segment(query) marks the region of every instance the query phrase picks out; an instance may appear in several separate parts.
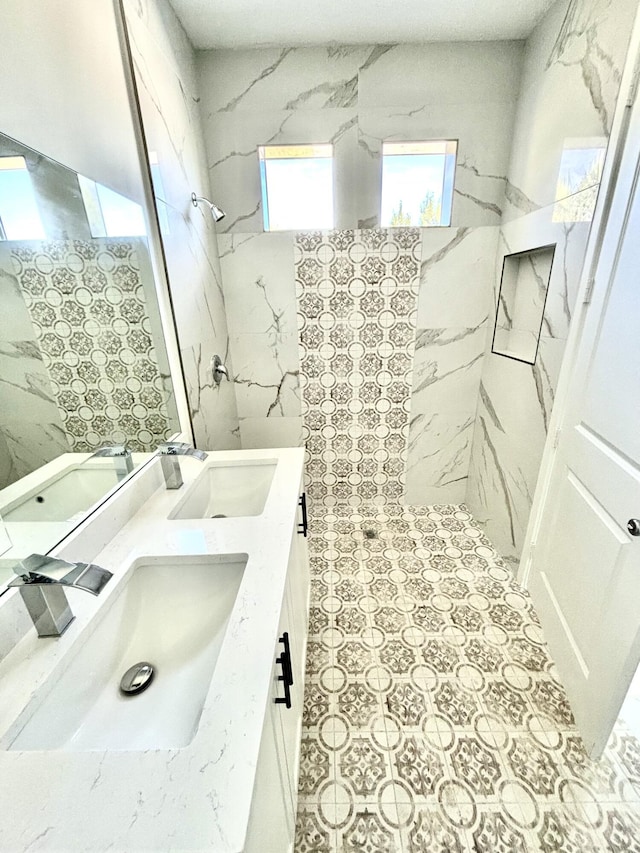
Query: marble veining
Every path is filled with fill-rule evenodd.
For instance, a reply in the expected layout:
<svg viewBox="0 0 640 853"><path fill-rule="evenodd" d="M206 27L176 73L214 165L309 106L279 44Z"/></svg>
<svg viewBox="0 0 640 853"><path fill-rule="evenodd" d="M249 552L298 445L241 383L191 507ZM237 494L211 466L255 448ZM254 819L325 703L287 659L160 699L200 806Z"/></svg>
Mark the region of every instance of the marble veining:
<svg viewBox="0 0 640 853"><path fill-rule="evenodd" d="M488 315L493 287L494 263L498 229L494 227L462 228L422 229L422 252L410 408L410 416L407 451L405 500L410 504L431 504L463 500L466 489L481 373L485 351Z"/></svg>
<svg viewBox="0 0 640 853"><path fill-rule="evenodd" d="M461 226L498 224L503 210L506 178L495 180L494 175L506 175L522 55L521 43L486 44L424 45L392 45L205 51L199 53L201 103L212 191L216 197L224 198L228 215L219 230L227 233L260 231L261 203L256 154L257 145L297 143L302 139L334 144L336 180L336 229L363 228L379 226L381 144L386 139L458 138L460 163L466 164L458 170L452 220Z"/></svg>
<svg viewBox="0 0 640 853"><path fill-rule="evenodd" d="M285 421L282 441L295 422L300 422L301 413L294 263L294 242L291 233L246 235L232 234L218 236L233 368L232 375L243 446L273 446L274 434L279 424L268 424L271 420ZM257 443L261 434L263 443Z"/></svg>
<svg viewBox="0 0 640 853"><path fill-rule="evenodd" d="M215 353L223 357L231 371L232 355L229 345L223 290L214 223L208 212L191 204L191 192L210 197L206 155L203 149L195 52L167 0L143 4L124 0L125 12L147 144L157 157L161 181L155 181L154 189L176 320L176 325L195 440L198 446L213 450L240 447L235 393L227 383L215 386L209 365Z"/></svg>
<svg viewBox="0 0 640 853"><path fill-rule="evenodd" d="M565 0L553 4L527 41L507 181L519 190L516 198L506 187L504 210L499 229L494 297L489 324L492 331L503 255L551 244L556 248L549 281L536 364L524 364L489 352L490 334L484 359L465 501L505 559L516 568L526 530L582 268L596 188L579 185L567 196L557 184L564 149L605 144L610 129L629 35L637 4L628 0Z"/></svg>

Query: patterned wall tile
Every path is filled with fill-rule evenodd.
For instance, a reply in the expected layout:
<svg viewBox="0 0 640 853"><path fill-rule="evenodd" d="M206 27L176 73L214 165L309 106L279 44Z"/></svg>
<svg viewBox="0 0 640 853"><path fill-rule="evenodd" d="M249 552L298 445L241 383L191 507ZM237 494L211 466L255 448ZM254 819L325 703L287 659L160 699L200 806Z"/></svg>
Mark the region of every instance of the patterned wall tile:
<svg viewBox="0 0 640 853"><path fill-rule="evenodd" d="M420 260L420 233L418 229L376 229L359 231L309 232L296 235L295 259L304 433L309 458L308 495L328 506L344 502L355 506L363 501L374 504L400 500L403 495L412 361L415 331L415 312Z"/></svg>
<svg viewBox="0 0 640 853"><path fill-rule="evenodd" d="M37 342L72 452L90 451L105 444L123 442L136 451L152 451L175 430L170 427L163 382L152 337L148 305L141 277L136 243L122 240L74 240L16 246L11 253L11 260L36 334Z"/></svg>

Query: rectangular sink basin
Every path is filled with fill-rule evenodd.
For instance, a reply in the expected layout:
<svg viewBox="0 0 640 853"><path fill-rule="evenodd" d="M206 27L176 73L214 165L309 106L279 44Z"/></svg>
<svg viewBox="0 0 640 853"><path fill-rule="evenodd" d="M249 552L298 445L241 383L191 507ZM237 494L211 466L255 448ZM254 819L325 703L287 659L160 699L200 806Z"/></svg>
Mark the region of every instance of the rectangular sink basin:
<svg viewBox="0 0 640 853"><path fill-rule="evenodd" d="M277 460L255 460L248 462L242 462L209 464L187 491L183 499L169 517L171 519L194 519L228 517L243 517L260 515L263 511L277 464Z"/></svg>
<svg viewBox="0 0 640 853"><path fill-rule="evenodd" d="M96 503L120 481L113 466L98 465L94 467L81 463L69 467L32 489L26 494L4 507L0 508L0 515L4 522L58 522L67 521L84 512Z"/></svg>
<svg viewBox="0 0 640 853"><path fill-rule="evenodd" d="M33 700L37 708L19 732L11 731L4 740L10 750L65 750L70 751L167 749L187 746L194 737L247 561L247 554L140 560L112 602L96 614L96 627L87 639L79 638L81 648L41 702ZM147 688L134 696L120 693L120 680L130 667L144 661L153 664L155 675Z"/></svg>

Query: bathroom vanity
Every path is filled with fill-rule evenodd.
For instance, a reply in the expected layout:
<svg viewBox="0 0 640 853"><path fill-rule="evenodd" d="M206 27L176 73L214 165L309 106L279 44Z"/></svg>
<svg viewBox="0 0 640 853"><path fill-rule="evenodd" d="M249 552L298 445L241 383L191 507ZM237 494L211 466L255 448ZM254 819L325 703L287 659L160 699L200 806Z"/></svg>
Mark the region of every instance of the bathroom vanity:
<svg viewBox="0 0 640 853"><path fill-rule="evenodd" d="M184 486L167 490L158 458L143 468L57 548L55 555L69 561L91 561L114 575L97 598L72 588L66 593L75 619L60 638L39 639L31 625L0 662L0 797L11 806L0 824L0 851L171 851L282 853L293 850L309 593L308 565L301 498L304 450L300 449L212 452L203 462L187 457L180 460ZM15 634L23 602L13 589L0 598L0 648L9 646L7 631ZM122 695L119 681L129 667L145 660L155 667L150 686L136 695Z"/></svg>

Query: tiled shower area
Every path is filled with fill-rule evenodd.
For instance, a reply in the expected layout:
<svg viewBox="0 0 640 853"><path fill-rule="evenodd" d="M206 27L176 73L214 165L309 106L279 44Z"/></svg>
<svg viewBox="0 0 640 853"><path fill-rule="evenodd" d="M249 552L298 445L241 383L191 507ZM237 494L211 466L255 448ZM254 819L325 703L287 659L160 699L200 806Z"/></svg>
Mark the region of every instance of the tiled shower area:
<svg viewBox="0 0 640 853"><path fill-rule="evenodd" d="M476 415L462 407L479 392L484 327L443 328L431 293L429 329L422 322L428 271L473 233L463 232L435 251L418 229L366 229L297 234L294 251L303 440L307 449L306 486L310 508L311 604L296 840L296 853L466 853L525 853L529 851L640 851L640 743L620 724L600 762L588 759L530 600L463 502L410 504L411 488L432 496L461 493L469 460L471 431L458 423ZM447 441L432 423L435 412L452 433L453 451L442 454ZM416 467L422 476L407 484Z"/></svg>

